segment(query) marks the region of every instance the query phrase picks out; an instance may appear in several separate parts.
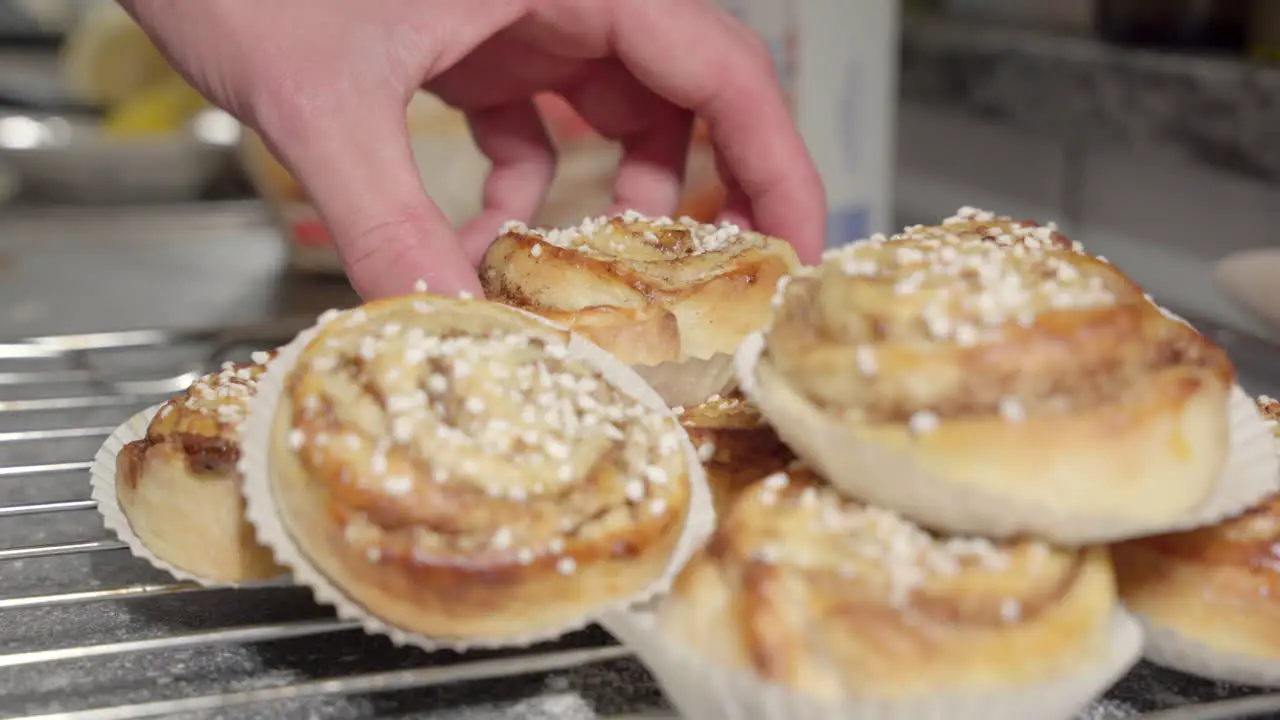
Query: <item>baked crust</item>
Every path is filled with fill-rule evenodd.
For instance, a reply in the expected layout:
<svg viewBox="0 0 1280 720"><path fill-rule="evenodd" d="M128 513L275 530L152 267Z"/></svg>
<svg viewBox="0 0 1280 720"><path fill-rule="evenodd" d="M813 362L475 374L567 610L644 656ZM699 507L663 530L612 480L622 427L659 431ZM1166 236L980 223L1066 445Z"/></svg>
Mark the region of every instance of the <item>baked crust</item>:
<svg viewBox="0 0 1280 720"><path fill-rule="evenodd" d="M588 219L575 228L545 231L510 222L486 253L479 272L486 297L542 315L584 336L629 364L654 364L732 352L746 335L766 324L771 313L770 300L777 280L800 265L793 249L784 241L727 225L705 225L689 219L650 219L630 211L619 216Z"/></svg>
<svg viewBox="0 0 1280 720"><path fill-rule="evenodd" d="M1104 549L1058 550L1036 541L997 543L981 539L934 536L889 511L868 507L838 494L808 470L797 466L761 481L741 493L708 544L687 566L658 612L664 635L713 664L748 672L818 698L836 700L846 696L900 697L1012 687L1063 677L1105 659L1116 600L1112 571Z"/></svg>
<svg viewBox="0 0 1280 720"><path fill-rule="evenodd" d="M875 238L831 252L818 268L797 274L779 290L778 310L757 369L759 391L783 394L815 409L825 423L837 424L854 441L871 444L904 456L940 480L1031 503L1051 504L1062 510L1148 519L1175 518L1206 498L1225 461L1228 448L1227 403L1235 372L1223 351L1193 329L1167 317L1112 265L1091 256L1053 229L970 210L935 227L914 227L889 239Z"/></svg>
<svg viewBox="0 0 1280 720"><path fill-rule="evenodd" d="M127 444L117 456L116 498L134 533L155 556L202 579L226 582L243 582L277 577L285 572L274 562L271 552L257 543L253 529L245 518L240 475L235 466L240 454L240 427L270 353L259 353L254 363L228 364L197 381L186 392L163 405L151 421L144 439Z"/></svg>
<svg viewBox="0 0 1280 720"><path fill-rule="evenodd" d="M568 355L566 333L527 315L496 304L422 294L371 303L329 322L301 354L274 418L270 452L275 491L284 524L310 562L370 614L403 629L441 639L515 638L565 625L607 605L631 598L661 577L683 531L692 489L681 430L670 415L644 406L604 379L597 368Z"/></svg>
<svg viewBox="0 0 1280 720"><path fill-rule="evenodd" d="M704 468L718 518L722 517L729 509L734 498L745 488L764 477L787 467L796 458L754 407L738 393L724 397L714 396L701 405L689 408L676 408L680 421L697 449Z"/></svg>
<svg viewBox="0 0 1280 720"><path fill-rule="evenodd" d="M1217 650L1268 660L1280 660L1280 494L1275 494L1239 516L1210 527L1129 541L1112 547L1122 599L1129 608L1148 617L1158 627L1171 629ZM1280 414L1280 403L1263 396L1257 403L1275 433Z"/></svg>

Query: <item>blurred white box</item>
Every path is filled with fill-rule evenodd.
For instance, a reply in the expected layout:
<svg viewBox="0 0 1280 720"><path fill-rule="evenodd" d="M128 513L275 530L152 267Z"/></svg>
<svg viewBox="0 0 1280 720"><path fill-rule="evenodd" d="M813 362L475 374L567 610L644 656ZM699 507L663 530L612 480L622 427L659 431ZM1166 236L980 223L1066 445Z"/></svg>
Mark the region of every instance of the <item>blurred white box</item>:
<svg viewBox="0 0 1280 720"><path fill-rule="evenodd" d="M897 0L719 0L724 7L759 33L773 50L778 74L791 99L792 111L826 185L829 213L828 245L837 245L891 229L893 200L892 196L901 1Z"/></svg>

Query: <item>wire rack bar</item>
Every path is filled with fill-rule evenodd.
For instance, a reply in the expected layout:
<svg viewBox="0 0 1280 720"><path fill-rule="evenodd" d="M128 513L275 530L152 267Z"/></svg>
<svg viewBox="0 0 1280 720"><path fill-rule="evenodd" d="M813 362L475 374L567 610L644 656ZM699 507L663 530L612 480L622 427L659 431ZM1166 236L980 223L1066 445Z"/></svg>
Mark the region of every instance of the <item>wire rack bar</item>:
<svg viewBox="0 0 1280 720"><path fill-rule="evenodd" d="M82 472L88 471L92 465L92 461L67 462L23 465L0 467L0 478Z"/></svg>
<svg viewBox="0 0 1280 720"><path fill-rule="evenodd" d="M0 550L0 561L20 560L76 554L81 553L114 551L128 548L124 543L116 540L96 540L90 541L12 548Z"/></svg>
<svg viewBox="0 0 1280 720"><path fill-rule="evenodd" d="M104 438L114 432L114 427L101 426L66 428L4 432L0 432L0 443L9 443L43 441L103 437Z"/></svg>
<svg viewBox="0 0 1280 720"><path fill-rule="evenodd" d="M144 395L98 395L74 397L48 398L25 400L8 400L0 401L0 413L21 413L84 410L134 406L156 401L165 394L155 393Z"/></svg>
<svg viewBox="0 0 1280 720"><path fill-rule="evenodd" d="M124 600L201 591L207 589L197 584L186 582L159 584L137 584L115 588L18 597L0 598L0 611L4 610L77 604L113 600Z"/></svg>
<svg viewBox="0 0 1280 720"><path fill-rule="evenodd" d="M147 639L5 654L0 656L0 668L5 668L83 658L158 651L223 644L269 642L299 637L358 629L358 623L336 620L314 620L220 629L214 631L186 633Z"/></svg>
<svg viewBox="0 0 1280 720"><path fill-rule="evenodd" d="M27 516L52 513L91 510L95 509L97 504L95 500L76 500L72 501L64 501L5 506L0 506L0 518L20 516Z"/></svg>
<svg viewBox="0 0 1280 720"><path fill-rule="evenodd" d="M631 652L622 646L608 646L599 648L551 652L503 658L467 661L445 666L434 666L342 677L260 689L75 712L32 716L14 720L129 720L183 713L324 696L344 696L379 693L556 671L629 657Z"/></svg>

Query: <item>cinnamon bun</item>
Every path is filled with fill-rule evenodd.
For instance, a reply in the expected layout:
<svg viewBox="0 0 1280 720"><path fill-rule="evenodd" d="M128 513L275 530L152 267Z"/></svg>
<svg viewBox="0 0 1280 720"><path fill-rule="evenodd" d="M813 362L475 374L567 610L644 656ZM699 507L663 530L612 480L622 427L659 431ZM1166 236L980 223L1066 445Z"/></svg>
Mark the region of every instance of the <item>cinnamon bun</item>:
<svg viewBox="0 0 1280 720"><path fill-rule="evenodd" d="M819 481L814 473L798 465L757 482L738 497L705 548L687 565L656 612L663 636L711 666L736 670L818 700L835 701L853 697L905 698L986 691L1045 683L1084 672L1107 662L1117 601L1112 571L1104 548L1058 550L1038 541L1001 542L934 535L894 513L850 500Z"/></svg>
<svg viewBox="0 0 1280 720"><path fill-rule="evenodd" d="M673 405L695 405L713 393L731 390L732 374L728 357L747 334L762 327L771 316L770 299L778 279L799 266L798 258L787 242L725 224L702 224L690 219L647 218L631 211L617 216L588 219L575 228L544 230L510 222L487 251L479 271L487 298L534 312L582 335L629 364L645 367L668 363L689 363L686 372L712 373L710 384L685 377L653 385ZM711 368L692 361L724 358Z"/></svg>
<svg viewBox="0 0 1280 720"><path fill-rule="evenodd" d="M183 394L162 405L148 427L145 438L125 445L116 457L115 497L134 534L159 559L204 580L234 583L274 578L285 572L274 562L272 552L258 543L245 515L240 476L236 466L240 453L240 427L270 353L258 353L253 363L226 364L217 372L202 377Z"/></svg>
<svg viewBox="0 0 1280 720"><path fill-rule="evenodd" d="M701 405L689 408L676 408L681 423L689 435L703 464L718 517L726 512L732 501L743 489L763 477L783 469L794 460L794 456L754 407L738 393L724 397L714 396Z"/></svg>
<svg viewBox="0 0 1280 720"><path fill-rule="evenodd" d="M1203 644L1207 650L1236 654L1256 660L1280 662L1280 494L1274 494L1241 515L1210 527L1128 541L1114 546L1112 551L1122 599L1131 610L1142 615L1151 625ZM1257 403L1276 433L1280 412L1280 403L1264 396ZM1280 667L1275 676L1280 681Z"/></svg>
<svg viewBox="0 0 1280 720"><path fill-rule="evenodd" d="M634 399L605 370L574 355L566 332L534 316L493 303L420 294L371 303L328 322L306 346L290 370L273 417L269 454L273 492L283 525L309 565L364 612L400 630L444 641L516 639L554 629L649 590L664 575L688 520L695 463L685 435L669 412Z"/></svg>
<svg viewBox="0 0 1280 720"><path fill-rule="evenodd" d="M879 236L830 252L819 267L797 273L779 287L777 317L761 339L746 343L738 363L742 382L787 443L836 483L866 501L896 509L926 525L954 532L1006 535L1028 532L1068 544L1080 541L1081 519L1107 518L1111 533L1183 518L1210 494L1228 454L1228 399L1235 373L1224 352L1187 325L1167 316L1113 266L1088 254L1054 229L973 212L951 218L936 227L913 227L889 239Z"/></svg>

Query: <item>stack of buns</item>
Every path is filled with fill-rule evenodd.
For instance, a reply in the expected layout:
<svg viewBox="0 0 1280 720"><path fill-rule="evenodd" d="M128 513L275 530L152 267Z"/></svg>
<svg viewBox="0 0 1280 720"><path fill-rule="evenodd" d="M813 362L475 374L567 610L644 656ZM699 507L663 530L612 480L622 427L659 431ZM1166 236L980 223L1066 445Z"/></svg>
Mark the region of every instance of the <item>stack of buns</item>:
<svg viewBox="0 0 1280 720"><path fill-rule="evenodd" d="M466 647L526 644L598 619L638 653L687 717L783 720L845 717L1066 718L1103 692L1137 660L1145 631L1174 637L1154 659L1201 674L1253 682L1271 677L1237 670L1280 660L1280 637L1268 631L1272 540L1280 536L1273 431L1236 385L1233 367L1222 349L1159 306L1119 270L1050 227L967 208L943 222L830 250L816 267L802 267L786 242L734 226L622 213L555 230L508 223L479 268L487 301L415 293L327 316L274 357L250 402L248 423L211 426L210 434L237 444L247 506L226 504L220 514L256 531L256 543L225 530L202 538L206 556L270 554L341 614L400 641ZM164 443L164 412L151 433L118 458L121 487L157 487L179 505L189 483L139 482L168 446L192 453L186 434ZM176 525L155 523L161 503L122 490L119 502L149 549L195 568Z"/></svg>

